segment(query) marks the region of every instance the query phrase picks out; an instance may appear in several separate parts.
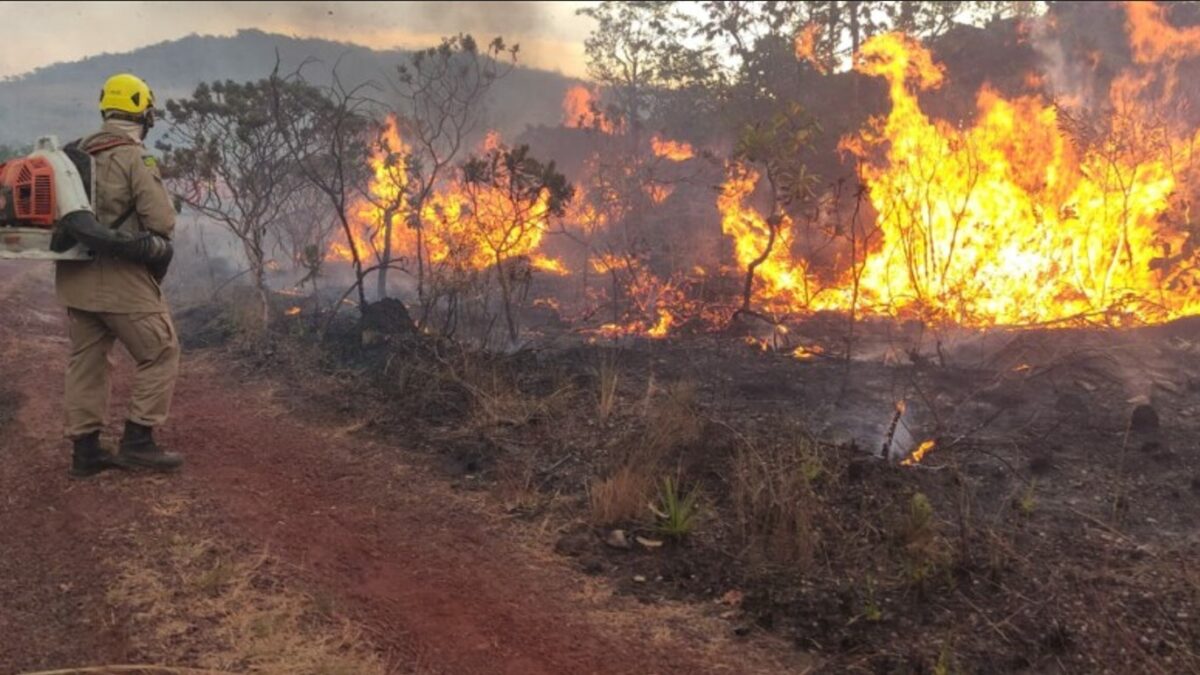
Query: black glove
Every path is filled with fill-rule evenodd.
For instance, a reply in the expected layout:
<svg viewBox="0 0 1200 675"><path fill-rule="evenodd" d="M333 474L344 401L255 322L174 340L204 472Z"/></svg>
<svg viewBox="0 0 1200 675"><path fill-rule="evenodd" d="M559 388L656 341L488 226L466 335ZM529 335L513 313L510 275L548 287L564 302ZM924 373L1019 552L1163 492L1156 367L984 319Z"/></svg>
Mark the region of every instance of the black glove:
<svg viewBox="0 0 1200 675"><path fill-rule="evenodd" d="M54 251L65 251L77 241L97 252L147 266L153 276L159 281L164 277L173 257L173 248L169 239L149 232L133 234L101 226L90 211L77 211L68 214L59 221L57 230L52 238L51 246ZM54 247L66 245L60 249Z"/></svg>

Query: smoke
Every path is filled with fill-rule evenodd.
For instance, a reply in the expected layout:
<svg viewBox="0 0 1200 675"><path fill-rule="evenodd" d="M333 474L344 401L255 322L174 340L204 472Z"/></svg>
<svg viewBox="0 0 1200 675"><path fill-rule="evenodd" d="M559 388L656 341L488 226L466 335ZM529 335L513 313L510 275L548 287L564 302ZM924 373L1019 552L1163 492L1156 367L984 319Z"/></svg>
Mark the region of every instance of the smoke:
<svg viewBox="0 0 1200 675"><path fill-rule="evenodd" d="M233 5L227 10L243 21L284 23L303 33L327 32L329 28L338 26L365 31L403 30L413 33L438 33L470 32L478 36L538 34L553 25L549 11L550 5L525 2L417 2L401 4L377 3L328 2L324 3L271 3L261 6ZM353 30L347 30L346 39L353 39Z"/></svg>
<svg viewBox="0 0 1200 675"><path fill-rule="evenodd" d="M4 8L10 25L31 27L0 40L0 77L19 75L58 62L78 60L103 53L121 53L192 34L229 36L246 29L354 43L375 49L422 48L436 45L442 36L471 32L481 43L501 35L508 43L520 43L523 64L577 75L583 72L583 42L592 26L589 19L574 14L584 3L491 2L413 3L367 2L257 3L202 2L176 3L121 2L117 3L59 3L46 6L16 3ZM138 27L135 31L128 30L131 22Z"/></svg>
<svg viewBox="0 0 1200 675"><path fill-rule="evenodd" d="M1045 83L1049 93L1064 105L1086 109L1091 109L1096 102L1096 90L1095 71L1085 63L1068 58L1067 52L1053 16L1045 15L1030 22L1030 39L1034 49L1042 59L1042 67L1045 74Z"/></svg>

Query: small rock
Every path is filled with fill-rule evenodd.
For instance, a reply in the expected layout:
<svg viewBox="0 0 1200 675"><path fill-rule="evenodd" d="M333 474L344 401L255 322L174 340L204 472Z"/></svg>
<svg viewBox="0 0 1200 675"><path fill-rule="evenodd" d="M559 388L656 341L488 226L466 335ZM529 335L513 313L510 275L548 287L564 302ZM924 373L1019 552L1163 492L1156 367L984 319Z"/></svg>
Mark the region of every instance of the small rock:
<svg viewBox="0 0 1200 675"><path fill-rule="evenodd" d="M1144 403L1135 407L1131 415L1130 430L1137 432L1149 432L1158 431L1160 424L1159 416L1155 408L1148 404Z"/></svg>
<svg viewBox="0 0 1200 675"><path fill-rule="evenodd" d="M619 549L627 550L631 548L631 546L624 530L616 529L610 532L605 539L605 542L608 546Z"/></svg>

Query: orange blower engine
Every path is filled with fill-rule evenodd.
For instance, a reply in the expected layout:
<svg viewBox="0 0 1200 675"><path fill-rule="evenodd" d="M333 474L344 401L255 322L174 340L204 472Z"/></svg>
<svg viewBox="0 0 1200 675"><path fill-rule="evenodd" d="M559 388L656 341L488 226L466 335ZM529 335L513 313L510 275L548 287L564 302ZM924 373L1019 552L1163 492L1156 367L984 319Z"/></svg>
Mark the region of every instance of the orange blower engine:
<svg viewBox="0 0 1200 675"><path fill-rule="evenodd" d="M94 255L87 247L71 239L69 247L55 241L55 234L66 222L90 218L95 219L79 170L67 154L58 147L57 139L52 136L39 139L34 150L29 156L0 163L0 259L63 260L87 260Z"/></svg>

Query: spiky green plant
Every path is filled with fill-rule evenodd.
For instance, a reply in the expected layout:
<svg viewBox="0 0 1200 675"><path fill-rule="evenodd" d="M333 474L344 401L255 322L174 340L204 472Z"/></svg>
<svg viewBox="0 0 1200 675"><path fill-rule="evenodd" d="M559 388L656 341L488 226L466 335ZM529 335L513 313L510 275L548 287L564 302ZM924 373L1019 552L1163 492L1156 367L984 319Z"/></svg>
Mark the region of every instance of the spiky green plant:
<svg viewBox="0 0 1200 675"><path fill-rule="evenodd" d="M659 493L658 507L652 506L651 509L659 519L658 530L663 535L678 539L686 536L694 530L699 516L699 490L695 487L682 496L679 487L672 477L665 477L662 482Z"/></svg>

